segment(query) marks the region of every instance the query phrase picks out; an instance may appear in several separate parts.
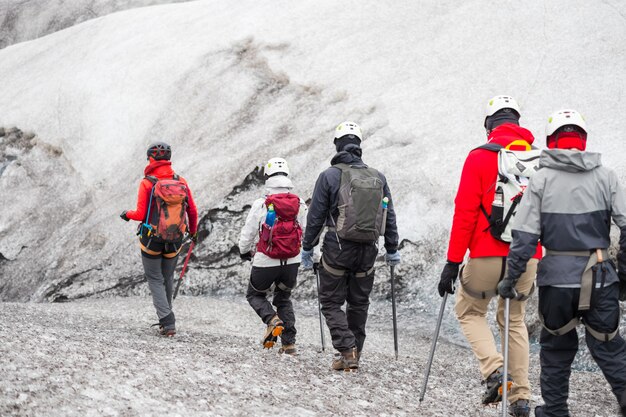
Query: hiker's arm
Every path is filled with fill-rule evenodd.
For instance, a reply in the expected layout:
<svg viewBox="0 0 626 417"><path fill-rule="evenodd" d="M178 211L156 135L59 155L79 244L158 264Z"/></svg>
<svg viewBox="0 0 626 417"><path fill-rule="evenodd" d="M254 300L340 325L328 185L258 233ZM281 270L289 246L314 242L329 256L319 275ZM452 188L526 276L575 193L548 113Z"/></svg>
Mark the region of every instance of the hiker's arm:
<svg viewBox="0 0 626 417"><path fill-rule="evenodd" d="M147 213L152 185L148 180L144 179L140 183L138 192L137 205L135 210L130 210L126 212L126 215L129 219L137 221L144 221Z"/></svg>
<svg viewBox="0 0 626 417"><path fill-rule="evenodd" d="M318 243L319 237L324 226L327 216L330 215L329 210L330 206L329 195L329 185L325 174L323 171L319 176L314 188L312 199L309 208L307 216L306 227L302 246L303 250L310 250Z"/></svg>
<svg viewBox="0 0 626 417"><path fill-rule="evenodd" d="M240 253L244 254L252 250L259 232L260 220L262 217L261 212L264 199L259 199L254 201L247 216L244 226L241 230L238 245Z"/></svg>
<svg viewBox="0 0 626 417"><path fill-rule="evenodd" d="M383 190L384 196L389 199L387 210L387 215L385 227L384 245L387 252L391 253L396 252L398 248L399 238L397 229L396 218L392 196L386 180L383 175L384 185Z"/></svg>
<svg viewBox="0 0 626 417"><path fill-rule="evenodd" d="M622 276L626 273L626 197L622 188L621 188L616 174L612 171L610 175L611 203L611 215L613 220L620 230L619 249L617 256L618 266L618 270Z"/></svg>
<svg viewBox="0 0 626 417"><path fill-rule="evenodd" d="M197 207L193 198L192 192L189 186L187 184L188 194L188 199L187 212L189 227L189 235L193 235L197 232L198 222L198 214Z"/></svg>
<svg viewBox="0 0 626 417"><path fill-rule="evenodd" d="M527 262L535 255L541 232L541 202L543 191L543 180L539 172L530 181L521 201L512 225L512 240L507 261L508 271L507 276L516 280L526 271Z"/></svg>
<svg viewBox="0 0 626 417"><path fill-rule="evenodd" d="M470 153L467 158L463 167L460 181L456 197L454 202L455 206L453 220L450 235L447 257L448 261L458 263L462 262L469 247L470 242L478 221L478 216L481 215L480 210L484 189L483 181L484 173L484 164L479 163L478 157L479 153Z"/></svg>

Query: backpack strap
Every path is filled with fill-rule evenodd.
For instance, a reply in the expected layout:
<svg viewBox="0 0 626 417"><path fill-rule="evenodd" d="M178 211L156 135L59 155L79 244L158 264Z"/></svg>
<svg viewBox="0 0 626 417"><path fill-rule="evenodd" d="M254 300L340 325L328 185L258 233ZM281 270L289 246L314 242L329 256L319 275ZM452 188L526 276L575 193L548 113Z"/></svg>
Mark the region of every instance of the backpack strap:
<svg viewBox="0 0 626 417"><path fill-rule="evenodd" d="M499 150L504 148L505 147L501 145L496 143L492 143L488 142L476 148L474 148L474 150L481 149L483 149L495 152L499 152Z"/></svg>
<svg viewBox="0 0 626 417"><path fill-rule="evenodd" d="M144 177L144 178L148 180L154 185L158 182L158 178L154 176L148 175Z"/></svg>

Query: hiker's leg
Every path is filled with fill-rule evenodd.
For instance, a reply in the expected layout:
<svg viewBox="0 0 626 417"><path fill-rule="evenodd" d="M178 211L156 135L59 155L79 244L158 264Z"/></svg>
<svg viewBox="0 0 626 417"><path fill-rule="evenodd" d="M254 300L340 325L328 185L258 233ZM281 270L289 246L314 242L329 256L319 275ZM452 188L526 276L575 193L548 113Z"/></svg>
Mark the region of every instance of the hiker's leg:
<svg viewBox="0 0 626 417"><path fill-rule="evenodd" d="M530 400L531 396L530 385L528 378L529 356L529 348L528 331L524 321L525 313L526 301L510 300L509 328L509 359L508 366L509 374L514 382L509 399L511 403L521 399ZM526 271L520 278L516 287L518 293L528 295L532 289L535 278L538 260L532 259L528 262ZM498 297L498 310L497 319L500 328L502 344L502 349L504 349L504 302L502 298Z"/></svg>
<svg viewBox="0 0 626 417"><path fill-rule="evenodd" d="M153 300L153 304L156 310L159 319L162 325L165 324L161 321L167 317L167 325L173 325L173 314L167 296L165 286L165 280L162 269L162 256L149 256L143 253L142 254L142 261L145 274Z"/></svg>
<svg viewBox="0 0 626 417"><path fill-rule="evenodd" d="M164 254L161 265L167 299L171 310L172 306L172 299L174 288L174 274L177 263L178 257L176 253L173 257L168 257L168 254Z"/></svg>
<svg viewBox="0 0 626 417"><path fill-rule="evenodd" d="M468 291L475 293L494 291L503 272L503 257L486 257L484 258L471 258L463 269L463 275L459 278L461 282L458 289L456 297L455 312L463 332L470 345L475 356L479 362L479 366L482 377L486 379L496 370L503 365L503 359L496 346L494 337L486 317L489 303L493 295L485 295L486 298L477 298L469 294Z"/></svg>
<svg viewBox="0 0 626 417"><path fill-rule="evenodd" d="M297 278L299 263L282 266L281 274L274 291L273 304L276 307L278 316L284 322L284 329L281 335L281 341L283 345L295 344L296 338L296 328L295 326L296 320L292 302L290 298L292 290L296 287Z"/></svg>
<svg viewBox="0 0 626 417"><path fill-rule="evenodd" d="M333 346L337 351L344 352L356 346L354 336L349 328L347 319L342 307L346 300L347 288L347 282L345 274L340 276L333 275L321 265L319 270L320 286L320 290L319 295L323 314L331 334Z"/></svg>
<svg viewBox="0 0 626 417"><path fill-rule="evenodd" d="M348 277L348 281L347 304L346 313L349 328L354 336L358 353L362 351L366 335L365 329L368 316L368 310L370 302L369 298L373 285L375 272L373 270L370 274L364 277L357 277L353 274Z"/></svg>
<svg viewBox="0 0 626 417"><path fill-rule="evenodd" d="M569 416L567 401L569 389L569 379L571 372L571 365L575 357L578 347L578 336L575 329L561 336L555 336L542 329L540 339L540 362L541 366L540 377L541 392L544 402L543 411L547 416L562 417ZM546 327L555 330L565 325L575 316L578 304L579 289L545 286L539 288L539 312L543 315Z"/></svg>
<svg viewBox="0 0 626 417"><path fill-rule="evenodd" d="M276 313L267 298L267 297L276 278L280 273L280 266L272 267L257 267L253 266L251 272L249 284L246 297L250 305L260 317L264 323L268 324L272 318Z"/></svg>
<svg viewBox="0 0 626 417"><path fill-rule="evenodd" d="M609 341L599 341L586 330L586 343L594 360L601 369L619 403L626 388L626 343L619 333ZM583 315L583 321L594 330L604 333L614 332L619 323L620 309L618 297L619 293L618 282L604 288L595 288L591 309Z"/></svg>

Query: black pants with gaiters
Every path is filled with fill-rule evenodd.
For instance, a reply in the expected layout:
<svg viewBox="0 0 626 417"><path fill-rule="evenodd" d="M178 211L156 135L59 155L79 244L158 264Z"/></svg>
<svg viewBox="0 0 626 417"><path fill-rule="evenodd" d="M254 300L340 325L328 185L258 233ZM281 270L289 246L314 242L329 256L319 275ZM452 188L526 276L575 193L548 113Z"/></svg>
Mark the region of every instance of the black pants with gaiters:
<svg viewBox="0 0 626 417"><path fill-rule="evenodd" d="M284 330L281 336L281 341L283 345L294 344L296 339L295 315L291 298L291 292L296 286L299 263L277 266L273 267L252 267L251 275L246 297L249 303L265 324L268 324L274 315L277 314L284 324ZM272 292L273 286L273 296L272 303L268 302L268 297Z"/></svg>

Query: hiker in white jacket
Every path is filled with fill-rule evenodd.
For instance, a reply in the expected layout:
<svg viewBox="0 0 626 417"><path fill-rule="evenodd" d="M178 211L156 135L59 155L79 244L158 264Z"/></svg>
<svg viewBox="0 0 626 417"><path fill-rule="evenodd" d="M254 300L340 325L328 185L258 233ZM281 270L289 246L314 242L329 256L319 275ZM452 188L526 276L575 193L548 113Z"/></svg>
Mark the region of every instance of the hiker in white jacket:
<svg viewBox="0 0 626 417"><path fill-rule="evenodd" d="M296 336L295 316L290 296L296 285L298 269L301 261L300 250L302 231L306 225L307 207L304 201L291 192L293 184L289 177L289 169L286 161L281 158L271 158L264 169L266 179L264 196L254 201L241 231L238 243L241 259L252 261L252 268L246 298L251 306L267 326L262 341L264 348L271 348L280 336L282 346L279 353L296 354L295 340ZM268 217L276 216L269 228L265 224ZM273 292L273 299L271 305L266 296ZM275 211L268 216L267 202L271 207L270 212Z"/></svg>

